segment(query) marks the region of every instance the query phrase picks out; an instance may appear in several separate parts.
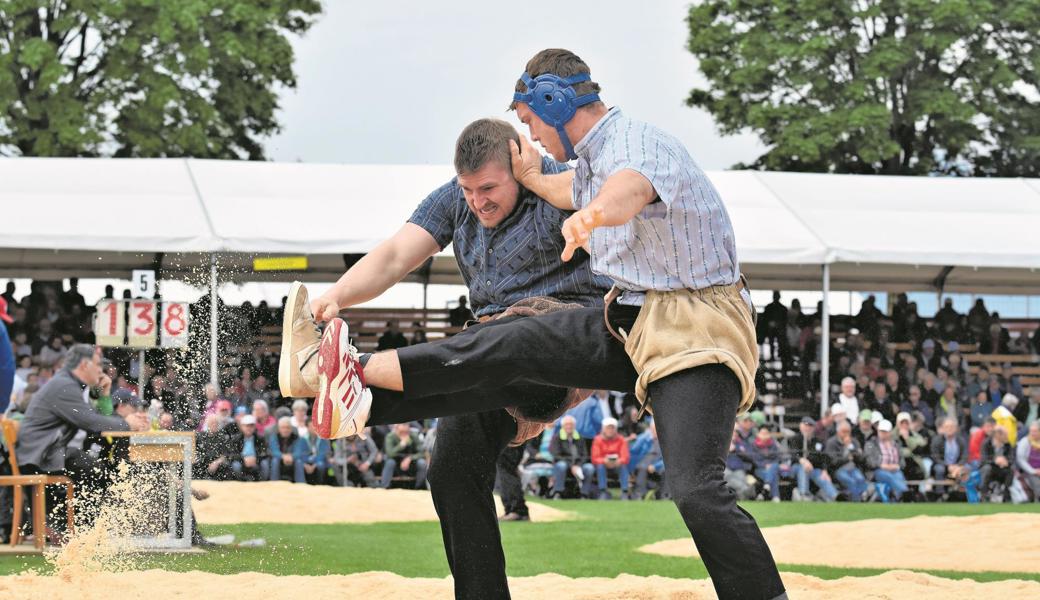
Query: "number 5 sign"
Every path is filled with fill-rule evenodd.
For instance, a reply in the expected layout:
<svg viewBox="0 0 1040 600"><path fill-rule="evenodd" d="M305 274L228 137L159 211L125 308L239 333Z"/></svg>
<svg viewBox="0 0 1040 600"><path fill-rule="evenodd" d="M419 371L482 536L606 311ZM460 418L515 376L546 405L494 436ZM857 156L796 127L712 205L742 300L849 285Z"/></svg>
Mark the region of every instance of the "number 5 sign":
<svg viewBox="0 0 1040 600"><path fill-rule="evenodd" d="M156 302L149 300L134 300L129 302L128 346L138 348L150 348L156 346L157 331L156 312Z"/></svg>
<svg viewBox="0 0 1040 600"><path fill-rule="evenodd" d="M164 302L162 313L161 336L161 346L165 348L182 348L187 347L190 312L188 303Z"/></svg>

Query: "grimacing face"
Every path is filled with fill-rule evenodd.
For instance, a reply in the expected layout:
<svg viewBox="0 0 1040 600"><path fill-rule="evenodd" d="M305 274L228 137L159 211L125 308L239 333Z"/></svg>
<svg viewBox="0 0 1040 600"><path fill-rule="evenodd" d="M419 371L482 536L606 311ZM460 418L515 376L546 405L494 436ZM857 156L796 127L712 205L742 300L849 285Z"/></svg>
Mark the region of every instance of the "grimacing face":
<svg viewBox="0 0 1040 600"><path fill-rule="evenodd" d="M477 217L483 227L488 228L496 227L514 211L518 200L519 185L513 177L510 167L492 159L476 171L458 175L458 183L463 190L467 205L472 213Z"/></svg>

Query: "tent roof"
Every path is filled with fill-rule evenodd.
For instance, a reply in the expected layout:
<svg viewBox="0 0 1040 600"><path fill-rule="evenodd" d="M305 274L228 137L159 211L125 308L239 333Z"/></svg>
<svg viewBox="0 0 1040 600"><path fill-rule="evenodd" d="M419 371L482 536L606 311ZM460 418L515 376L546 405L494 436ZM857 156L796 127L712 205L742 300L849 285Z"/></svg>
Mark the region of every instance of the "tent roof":
<svg viewBox="0 0 1040 600"><path fill-rule="evenodd" d="M153 265L158 252L166 253L162 266L172 276L199 273L209 251L232 253L222 260L240 263L237 278L250 279L247 254L308 254L313 267L303 278L329 280L342 272L348 254L363 254L397 230L423 198L454 175L451 166L397 165L343 165L166 159L0 158L0 197L5 215L0 221L0 273L10 276L125 276L129 270ZM830 263L834 289L930 289L943 282L945 289L1017 293L1040 293L1040 254L1031 235L1040 229L1040 180L831 175L745 171L708 172L731 214L743 268L757 288L819 289L821 263ZM450 249L434 259L430 281L437 283L460 282ZM300 277L300 273L263 274L264 280Z"/></svg>

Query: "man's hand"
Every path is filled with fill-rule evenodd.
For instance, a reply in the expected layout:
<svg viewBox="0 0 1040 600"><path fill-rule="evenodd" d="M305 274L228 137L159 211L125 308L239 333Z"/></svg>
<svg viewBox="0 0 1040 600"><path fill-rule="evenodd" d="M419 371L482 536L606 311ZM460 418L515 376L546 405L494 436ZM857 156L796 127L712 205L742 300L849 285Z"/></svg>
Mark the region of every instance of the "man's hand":
<svg viewBox="0 0 1040 600"><path fill-rule="evenodd" d="M316 321L320 323L330 321L338 315L340 308L337 302L323 295L319 297L311 302L311 311L314 316Z"/></svg>
<svg viewBox="0 0 1040 600"><path fill-rule="evenodd" d="M651 474L654 474L656 471L655 467L652 464L647 466L647 472Z"/></svg>
<svg viewBox="0 0 1040 600"><path fill-rule="evenodd" d="M257 460L256 456L244 456L243 459L243 466L250 468L255 468L257 465Z"/></svg>
<svg viewBox="0 0 1040 600"><path fill-rule="evenodd" d="M402 471L407 471L411 465L412 457L410 456L405 456L400 463L400 467Z"/></svg>
<svg viewBox="0 0 1040 600"><path fill-rule="evenodd" d="M358 466L358 470L363 473L368 471L370 467L370 464L366 462L367 463L362 463Z"/></svg>
<svg viewBox="0 0 1040 600"><path fill-rule="evenodd" d="M814 469L813 464L808 459L803 457L798 461L801 465L806 471L811 473Z"/></svg>
<svg viewBox="0 0 1040 600"><path fill-rule="evenodd" d="M294 460L292 455L290 454L283 454L282 457L282 463L287 466L292 465Z"/></svg>
<svg viewBox="0 0 1040 600"><path fill-rule="evenodd" d="M225 457L220 457L212 461L208 466L208 470L211 474L215 473L218 467L225 462Z"/></svg>
<svg viewBox="0 0 1040 600"><path fill-rule="evenodd" d="M309 474L314 473L316 469L316 465L308 463L304 465L305 472Z"/></svg>
<svg viewBox="0 0 1040 600"><path fill-rule="evenodd" d="M513 140L509 141L511 156L511 167L514 178L522 185L530 188L530 182L542 174L542 157L530 142L526 136L520 135L520 146Z"/></svg>
<svg viewBox="0 0 1040 600"><path fill-rule="evenodd" d="M580 247L587 249L592 230L602 225L604 220L604 209L600 206L583 208L576 212L565 221L562 227L562 232L566 245L561 255L561 259L565 262L570 260L573 256L575 251Z"/></svg>
<svg viewBox="0 0 1040 600"><path fill-rule="evenodd" d="M1006 468L1009 464L1007 459L1002 456L997 456L994 461L996 465L1002 468Z"/></svg>
<svg viewBox="0 0 1040 600"><path fill-rule="evenodd" d="M148 417L146 413L133 413L123 417L129 426L131 431L146 431L150 429L150 425Z"/></svg>
<svg viewBox="0 0 1040 600"><path fill-rule="evenodd" d="M109 396L111 391L112 381L108 375L103 373L100 377L98 387L100 390L100 396L102 397Z"/></svg>

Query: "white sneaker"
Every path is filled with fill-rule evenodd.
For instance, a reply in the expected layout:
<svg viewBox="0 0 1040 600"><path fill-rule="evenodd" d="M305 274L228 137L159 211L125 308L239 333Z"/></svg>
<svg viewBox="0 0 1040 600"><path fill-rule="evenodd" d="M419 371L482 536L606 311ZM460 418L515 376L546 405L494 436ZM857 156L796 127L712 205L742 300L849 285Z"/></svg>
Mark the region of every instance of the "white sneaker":
<svg viewBox="0 0 1040 600"><path fill-rule="evenodd" d="M308 293L305 286L299 282L294 282L288 294L283 317L281 350L279 364L279 387L283 398L310 398L316 396L318 387L318 377L315 357L318 351L321 338L319 329L310 310Z"/></svg>
<svg viewBox="0 0 1040 600"><path fill-rule="evenodd" d="M317 363L318 382L313 414L318 436L327 439L337 439L356 435L364 439L363 431L371 410L372 397L371 392L365 385L363 371L356 348L350 344L348 326L342 319L334 318L327 325L321 339Z"/></svg>

